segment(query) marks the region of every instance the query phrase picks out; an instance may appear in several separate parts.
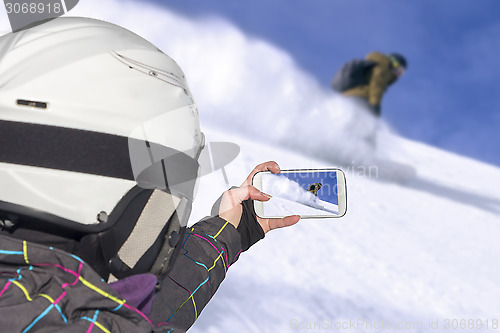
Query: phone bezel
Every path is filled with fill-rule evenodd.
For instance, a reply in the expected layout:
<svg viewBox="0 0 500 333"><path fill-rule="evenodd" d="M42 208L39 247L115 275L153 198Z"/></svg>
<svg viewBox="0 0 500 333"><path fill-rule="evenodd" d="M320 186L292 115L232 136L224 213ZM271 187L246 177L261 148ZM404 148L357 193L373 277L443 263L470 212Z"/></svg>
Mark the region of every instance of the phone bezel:
<svg viewBox="0 0 500 333"><path fill-rule="evenodd" d="M339 215L300 215L301 219L334 218L339 218L345 216L347 209L347 191L346 178L343 170L336 168L323 168L319 169L295 169L281 170L281 173L288 173L307 172L311 173L316 172L329 172L336 171L338 198ZM263 213L263 206L264 202L254 200L254 208L258 217L263 218L282 218L286 216L265 216ZM272 173L269 171L258 171L252 178L252 185L258 189L262 189L262 174L267 173Z"/></svg>

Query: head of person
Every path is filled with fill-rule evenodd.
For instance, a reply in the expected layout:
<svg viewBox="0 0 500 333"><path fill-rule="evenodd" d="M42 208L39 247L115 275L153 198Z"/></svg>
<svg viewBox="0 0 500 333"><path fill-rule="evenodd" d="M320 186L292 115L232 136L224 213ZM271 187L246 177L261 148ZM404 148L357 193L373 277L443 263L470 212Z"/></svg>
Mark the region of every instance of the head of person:
<svg viewBox="0 0 500 333"><path fill-rule="evenodd" d="M0 219L13 228L20 221L42 229L97 235L105 264L111 274L118 278L145 272L161 275L167 272L182 244L181 239L187 223L200 170L200 155L204 146L204 136L200 129L197 109L182 70L172 59L146 40L119 26L98 20L71 17L56 19L32 28L2 36L0 41Z"/></svg>
<svg viewBox="0 0 500 333"><path fill-rule="evenodd" d="M398 77L402 76L406 71L407 67L407 62L405 57L400 54L396 53L392 53L388 54L388 59L389 57L391 67L391 71Z"/></svg>

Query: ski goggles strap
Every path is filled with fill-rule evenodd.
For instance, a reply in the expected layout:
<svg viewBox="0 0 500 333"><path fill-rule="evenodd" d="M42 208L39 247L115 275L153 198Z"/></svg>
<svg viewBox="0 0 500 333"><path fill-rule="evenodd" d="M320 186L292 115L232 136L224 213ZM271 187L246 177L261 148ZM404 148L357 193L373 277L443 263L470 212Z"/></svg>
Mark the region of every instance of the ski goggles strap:
<svg viewBox="0 0 500 333"><path fill-rule="evenodd" d="M166 190L170 188L180 195L193 199L194 182L198 176L199 163L194 159L199 155L202 147L197 148L190 152L195 158L191 157L185 152L181 152L172 148L149 142L122 136L77 129L46 125L0 120L0 162L29 166L53 169L136 181L145 188ZM130 155L131 150L136 155L132 162ZM153 162L150 155L152 151L155 155ZM143 156L137 156L138 152L143 152Z"/></svg>
<svg viewBox="0 0 500 333"><path fill-rule="evenodd" d="M168 229L164 236L164 240L163 245L160 250L153 265L149 272L159 277L160 277L167 273L173 265L182 246L181 245L185 233L187 221L191 212L191 205L188 200L182 198L169 223Z"/></svg>
<svg viewBox="0 0 500 333"><path fill-rule="evenodd" d="M105 263L113 276L120 279L130 275L150 272L159 276L167 271L171 259L182 238L190 211L191 201L186 198L179 198L160 190L149 190L136 187L132 190L136 192L133 198L123 205L124 209L118 212L113 211L109 218L115 219L113 227L99 234L100 242Z"/></svg>

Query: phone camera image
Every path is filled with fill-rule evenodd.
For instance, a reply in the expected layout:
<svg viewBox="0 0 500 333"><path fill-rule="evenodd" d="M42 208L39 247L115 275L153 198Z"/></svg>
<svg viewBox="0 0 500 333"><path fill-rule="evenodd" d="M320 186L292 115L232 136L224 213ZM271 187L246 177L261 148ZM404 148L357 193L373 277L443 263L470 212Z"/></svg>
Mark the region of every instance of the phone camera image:
<svg viewBox="0 0 500 333"><path fill-rule="evenodd" d="M346 185L344 173L338 169L306 169L302 170L283 170L280 174L275 174L268 172L259 172L254 176L253 183L259 190L272 196L271 200L264 202L255 201L254 205L257 215L264 218L277 218L292 215L299 215L303 218L311 218L340 217L346 214Z"/></svg>

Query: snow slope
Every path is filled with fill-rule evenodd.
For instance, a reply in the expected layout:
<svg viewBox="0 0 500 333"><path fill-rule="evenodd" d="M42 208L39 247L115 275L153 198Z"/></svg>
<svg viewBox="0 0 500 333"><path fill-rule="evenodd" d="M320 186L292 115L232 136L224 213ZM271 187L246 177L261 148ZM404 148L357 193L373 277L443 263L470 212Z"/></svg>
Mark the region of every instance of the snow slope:
<svg viewBox="0 0 500 333"><path fill-rule="evenodd" d="M406 325L406 332L436 332L428 327L429 320L438 321L439 328L444 329L447 319L481 319L483 327L499 317L500 307L499 265L500 203L500 169L400 138L393 137L408 153L408 160L418 171L418 176L404 185L363 176L355 169L347 172L348 196L348 214L341 219L303 220L291 228L273 231L246 253L230 268L228 276L191 331L196 332L281 332L321 330L362 320L364 324L343 331L362 332L380 331L376 325ZM326 162L319 159L289 152L277 147L255 143L247 139L223 135L217 129L207 134L213 139L235 141L242 147L242 155L225 170L231 175L241 174L242 169L248 171L259 162L274 158L283 167L324 167ZM201 179L199 210L208 211L205 200L223 179L221 172ZM474 333L480 329L465 330ZM240 175L239 183L245 178Z"/></svg>
<svg viewBox="0 0 500 333"><path fill-rule="evenodd" d="M124 26L149 39L178 61L185 72L198 104L203 128L211 141L230 141L240 145L242 154L225 168L230 184L240 184L255 165L268 160L276 160L284 168L334 167L343 163L348 185L348 214L340 219L304 220L292 227L271 232L251 249L233 266L217 294L203 312L190 332L276 332L334 330L335 325L349 325L344 331L360 332L385 331L389 324L406 326L408 332L430 332L445 331L446 319L477 319L490 326L500 318L499 254L500 214L500 169L403 139L352 104L344 101L300 69L289 55L264 41L247 36L230 24L217 18L186 19L159 7L137 1L85 0L71 14L104 19ZM209 213L211 204L226 187L222 171L202 177L191 223ZM380 128L376 155L365 138L376 127ZM429 320L438 321L439 330L429 328ZM477 324L466 332L480 331Z"/></svg>

